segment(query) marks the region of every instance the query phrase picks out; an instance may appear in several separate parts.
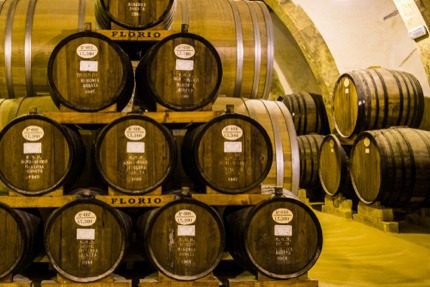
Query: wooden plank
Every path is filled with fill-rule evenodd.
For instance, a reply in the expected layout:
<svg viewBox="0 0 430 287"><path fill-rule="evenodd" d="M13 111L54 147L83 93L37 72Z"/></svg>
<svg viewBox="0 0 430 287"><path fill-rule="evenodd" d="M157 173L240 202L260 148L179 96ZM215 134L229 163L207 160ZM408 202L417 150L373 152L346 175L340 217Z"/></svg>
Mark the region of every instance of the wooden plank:
<svg viewBox="0 0 430 287"><path fill-rule="evenodd" d="M100 33L114 41L159 41L173 34L178 32L171 30L95 30L94 32Z"/></svg>
<svg viewBox="0 0 430 287"><path fill-rule="evenodd" d="M129 195L119 196L109 196L99 195L101 196L96 196L96 200L97 199L106 203L113 207L156 207L163 206L167 203L173 201L176 197L173 195L169 195L147 196L133 196Z"/></svg>
<svg viewBox="0 0 430 287"><path fill-rule="evenodd" d="M266 277L258 273L258 279L254 276L248 272L244 272L235 278L228 279L228 287L318 287L318 280L308 278L307 273L303 275L296 278L289 279L283 280L278 280Z"/></svg>
<svg viewBox="0 0 430 287"><path fill-rule="evenodd" d="M27 278L21 275L17 275L13 276L14 275L9 275L5 277L0 279L0 286L5 287L31 287L32 285L32 281L31 281Z"/></svg>
<svg viewBox="0 0 430 287"><path fill-rule="evenodd" d="M213 206L236 205L254 205L264 200L268 199L273 195L269 194L235 194L231 195L225 194L196 194L192 194L193 198L200 201Z"/></svg>
<svg viewBox="0 0 430 287"><path fill-rule="evenodd" d="M202 278L190 281L180 281L172 279L166 276L159 272L150 275L142 279L140 279L139 284L140 287L220 287L221 283L212 273Z"/></svg>
<svg viewBox="0 0 430 287"><path fill-rule="evenodd" d="M13 208L43 208L60 207L76 199L78 197L75 195L67 195L65 196L55 196L51 197L45 196L32 197L20 196L0 196L0 202L5 204Z"/></svg>
<svg viewBox="0 0 430 287"><path fill-rule="evenodd" d="M41 281L41 287L132 287L132 279L127 279L121 276L115 274L95 282L83 283L79 283L67 280L62 277L58 275L52 280L45 280Z"/></svg>

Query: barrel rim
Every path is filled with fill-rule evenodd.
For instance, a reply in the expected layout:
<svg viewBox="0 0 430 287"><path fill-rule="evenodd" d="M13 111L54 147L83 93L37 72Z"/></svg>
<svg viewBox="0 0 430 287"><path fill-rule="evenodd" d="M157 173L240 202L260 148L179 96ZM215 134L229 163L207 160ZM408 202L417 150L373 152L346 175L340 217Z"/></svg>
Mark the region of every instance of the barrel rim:
<svg viewBox="0 0 430 287"><path fill-rule="evenodd" d="M270 277L278 279L286 279L295 278L300 276L307 272L315 264L319 257L322 251L323 241L323 237L322 228L320 223L316 215L311 208L304 203L294 195L284 195L280 197L273 197L265 200L252 207L245 221L248 226L250 221L254 217L257 212L266 205L275 202L289 202L298 205L304 209L310 217L315 225L316 230L317 234L317 244L315 252L312 258L305 267L300 270L293 273L285 274L277 274L270 272L259 265L253 257L249 249L248 245L245 246L245 250L248 257L253 267L262 273ZM248 237L248 229L245 229L243 237L246 241Z"/></svg>
<svg viewBox="0 0 430 287"><path fill-rule="evenodd" d="M47 78L51 96L55 104L59 107L63 105L73 110L84 112L92 111L95 112L105 109L116 103L117 105L117 110L121 110L126 106L132 95L132 87L128 87L134 82L133 72L133 68L129 57L119 44L102 34L91 31L82 31L70 35L62 39L54 48L49 58L47 68ZM83 107L73 103L63 97L58 89L53 76L53 67L57 56L61 49L71 41L78 38L86 38L84 37L100 39L105 42L116 51L119 58L121 59L123 76L121 82L121 84L118 88L115 94L111 97L111 101L108 101L96 107Z"/></svg>
<svg viewBox="0 0 430 287"><path fill-rule="evenodd" d="M225 113L213 119L206 123L202 126L196 139L194 145L199 148L203 136L206 131L213 125L223 120L231 118L235 118L242 119L249 122L258 129L261 133L266 142L267 148L267 163L264 170L261 174L259 178L257 179L251 184L246 187L243 187L238 190L236 188L235 190L219 187L216 183L209 180L203 171L199 163L198 148L193 149L193 160L195 165L199 171L199 175L204 182L209 186L218 191L224 193L232 194L243 193L251 190L261 184L270 172L273 160L273 153L272 142L267 132L264 128L259 122L248 116L242 114L234 113Z"/></svg>
<svg viewBox="0 0 430 287"><path fill-rule="evenodd" d="M68 145L69 149L69 160L67 166L63 175L52 186L45 189L40 190L36 191L30 191L18 188L7 180L0 167L0 179L6 186L15 191L21 194L32 196L42 195L48 193L57 189L65 183L70 177L69 172L74 164L75 160L75 152L71 146L74 146L70 137L67 133L64 126L63 126L58 122L46 116L39 114L26 114L18 117L14 119L5 126L0 132L0 142L1 142L6 132L10 130L14 125L23 121L35 119L47 122L54 126L58 130L62 133Z"/></svg>
<svg viewBox="0 0 430 287"><path fill-rule="evenodd" d="M217 64L217 78L218 80L213 90L204 101L197 105L189 106L179 106L166 101L156 93L152 82L149 82L147 76L144 76L144 80L150 90L150 94L154 97L157 102L164 106L173 110L188 111L192 110L196 110L205 106L215 101L218 96L219 90L222 82L223 72L222 61L220 55L216 49L208 40L201 36L197 34L190 33L180 32L168 36L161 40L150 49L140 62L138 66L144 63L144 67L145 75L150 74L150 68L154 59L153 55L158 53L161 47L170 41L173 41L178 38L190 38L198 41L204 44L212 53ZM137 78L136 77L136 81L139 82Z"/></svg>
<svg viewBox="0 0 430 287"><path fill-rule="evenodd" d="M98 133L94 142L93 147L92 157L96 165L97 169L100 174L102 178L108 185L117 190L126 194L133 195L138 194L142 194L147 193L157 188L163 184L172 174L177 163L177 149L175 143L175 139L171 132L162 124L151 118L142 114L129 114L122 117L116 119L101 129ZM159 181L152 185L144 189L129 189L119 186L113 182L107 177L103 167L100 161L100 149L95 147L99 147L105 138L108 131L119 123L128 120L140 120L151 123L154 126L158 127L165 137L168 143L170 152L170 162L166 171Z"/></svg>
<svg viewBox="0 0 430 287"><path fill-rule="evenodd" d="M66 278L76 282L89 282L96 281L105 277L114 272L114 271L120 264L127 250L127 246L128 236L123 229L119 229L126 240L122 242L120 250L120 254L117 259L115 263L113 263L110 269L103 273L95 276L89 277L80 277L73 275L69 274L59 266L55 261L52 254L50 246L47 241L53 223L63 211L78 204L91 204L100 206L105 209L103 210L108 212L120 223L123 219L119 214L118 210L106 203L97 199L93 198L78 198L58 208L51 213L46 221L44 228L44 242L45 252L51 264L56 270L59 273Z"/></svg>
<svg viewBox="0 0 430 287"><path fill-rule="evenodd" d="M190 197L182 197L166 203L164 206L149 210L148 213L151 213L150 218L152 220L147 220L148 224L145 228L145 230L153 230L155 222L157 218L162 212L164 210L178 204L183 204L185 203L198 205L210 213L219 224L220 240L220 251L214 261L213 265L205 271L195 275L189 275L183 276L175 274L165 269L156 259L153 253L153 249L149 247L151 244L150 240L146 240L142 243L144 247L149 254L148 258L154 266L156 266L163 273L169 277L174 279L181 280L194 280L205 276L212 272L216 268L218 264L222 259L224 251L226 244L226 234L224 226L225 226L223 218L215 209L215 208L203 202ZM141 216L139 220L142 218Z"/></svg>

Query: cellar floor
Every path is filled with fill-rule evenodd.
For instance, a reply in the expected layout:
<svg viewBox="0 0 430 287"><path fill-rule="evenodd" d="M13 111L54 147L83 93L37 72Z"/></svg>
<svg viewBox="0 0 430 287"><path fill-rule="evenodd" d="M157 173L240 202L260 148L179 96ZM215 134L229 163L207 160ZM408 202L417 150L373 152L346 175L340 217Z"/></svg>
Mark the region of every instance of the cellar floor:
<svg viewBox="0 0 430 287"><path fill-rule="evenodd" d="M318 217L322 226L324 238L322 252L318 260L309 272L309 277L319 280L319 287L351 287L392 286L423 287L430 286L430 230L409 224L399 223L399 233L385 232L356 221L316 211Z"/></svg>

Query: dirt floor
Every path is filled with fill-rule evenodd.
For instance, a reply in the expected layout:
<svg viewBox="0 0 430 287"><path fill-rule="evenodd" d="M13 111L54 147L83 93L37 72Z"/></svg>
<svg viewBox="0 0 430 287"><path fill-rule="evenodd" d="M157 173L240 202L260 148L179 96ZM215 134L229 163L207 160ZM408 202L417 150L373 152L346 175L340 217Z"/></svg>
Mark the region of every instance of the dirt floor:
<svg viewBox="0 0 430 287"><path fill-rule="evenodd" d="M351 287L392 286L423 287L430 286L430 230L408 224L399 224L399 233L384 232L356 221L316 211L318 217L322 226L324 238L323 246L321 255L316 263L309 272L309 277L319 280L319 287Z"/></svg>

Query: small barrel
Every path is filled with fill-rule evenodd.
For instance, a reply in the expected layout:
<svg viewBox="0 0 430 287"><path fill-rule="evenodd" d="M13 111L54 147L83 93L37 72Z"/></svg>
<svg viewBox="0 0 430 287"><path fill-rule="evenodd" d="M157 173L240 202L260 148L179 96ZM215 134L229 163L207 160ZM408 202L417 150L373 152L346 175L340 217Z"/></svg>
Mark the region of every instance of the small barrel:
<svg viewBox="0 0 430 287"><path fill-rule="evenodd" d="M300 93L287 94L277 99L285 104L292 115L296 132L298 136L303 135L316 133L317 134L325 135L329 133L330 129L326 111L322 96L316 94L304 92L298 92Z"/></svg>
<svg viewBox="0 0 430 287"><path fill-rule="evenodd" d="M0 152L2 155L0 158L0 179L11 189L25 195L39 195L47 193L63 186L67 189L67 186L77 179L80 174L85 163L85 148L82 142L79 132L72 128L61 125L57 122L45 116L34 114L31 114L19 117L10 122L0 133Z"/></svg>
<svg viewBox="0 0 430 287"><path fill-rule="evenodd" d="M260 100L252 99L225 97L218 97L213 106L213 110L225 110L226 105L233 105L235 113L243 114L248 116L260 123L267 132L272 142L273 159L270 171L263 183L272 186L282 186L296 194L299 188L300 174L300 158L297 137L292 118L290 113L284 104L277 101Z"/></svg>
<svg viewBox="0 0 430 287"><path fill-rule="evenodd" d="M254 206L242 208L225 216L228 251L237 262L245 269L254 273L258 272L276 279L286 279L295 278L305 273L315 264L321 253L323 240L322 230L319 222L312 209L290 193L284 192L284 196L275 197L261 202Z"/></svg>
<svg viewBox="0 0 430 287"><path fill-rule="evenodd" d="M42 242L43 230L40 217L29 212L11 208L4 204L0 204L0 246L2 253L0 263L0 278L4 278L10 274L16 274L25 270L43 248Z"/></svg>
<svg viewBox="0 0 430 287"><path fill-rule="evenodd" d="M223 78L219 93L232 97L239 97L261 99L268 99L271 87L274 62L274 35L272 19L267 5L261 1L199 0L178 0L177 10L172 26L173 30L179 31L182 24L188 24L190 33L201 35L213 44L220 55L223 65Z"/></svg>
<svg viewBox="0 0 430 287"><path fill-rule="evenodd" d="M353 199L357 198L352 185L349 169L349 153L351 149L351 145L342 144L338 137L333 134L325 136L320 146L320 151L318 173L321 185L326 194L330 196L335 196L340 193L346 197L346 198Z"/></svg>
<svg viewBox="0 0 430 287"><path fill-rule="evenodd" d="M113 121L104 127L97 135L94 145L94 161L99 172L103 180L110 186L119 191L129 194L141 194L153 190L163 184L175 168L177 156L176 147L172 133L163 125L148 117L137 114L130 114Z"/></svg>
<svg viewBox="0 0 430 287"><path fill-rule="evenodd" d="M427 202L430 198L429 185L430 175L428 171L430 170L430 132L411 128L390 128L363 132L358 135L353 144L350 157L350 172L354 189L358 197L363 203L368 204L379 202L386 207L400 207L419 206Z"/></svg>
<svg viewBox="0 0 430 287"><path fill-rule="evenodd" d="M203 187L207 185L220 192L227 193L243 193L259 186L266 177L270 170L272 162L272 145L269 136L262 126L256 121L247 116L233 113L228 113L218 117L187 132L184 138L181 151L182 155L182 163L186 172L191 179L195 180L197 186Z"/></svg>
<svg viewBox="0 0 430 287"><path fill-rule="evenodd" d="M299 147L300 161L300 187L306 189L320 190L321 187L318 175L319 155L319 150L324 137L323 135L303 135L297 137Z"/></svg>
<svg viewBox="0 0 430 287"><path fill-rule="evenodd" d="M367 130L384 129L393 126L407 126L413 128L418 128L423 118L424 106L424 97L422 88L418 80L412 75L406 72L390 70L379 68L367 69L351 71L340 76L336 83L334 90L333 109L333 116L335 128L338 134L344 138L348 138Z"/></svg>
<svg viewBox="0 0 430 287"><path fill-rule="evenodd" d="M198 279L207 275L215 269L222 258L225 246L225 233L223 220L217 211L208 205L190 198L182 198L173 201L161 207L147 212L140 217L137 224L137 238L139 246L145 258L158 270L167 276L176 280L187 281Z"/></svg>
<svg viewBox="0 0 430 287"><path fill-rule="evenodd" d="M167 37L156 44L148 51L140 61L136 69L136 82L135 105L144 106L146 109L154 111L157 103L169 109L180 111L186 111L199 109L211 103L217 98L220 85L223 77L221 60L215 48L205 39L198 35L183 32L175 34Z"/></svg>
<svg viewBox="0 0 430 287"><path fill-rule="evenodd" d="M116 104L116 108L119 112L127 105L131 98L134 86L134 76L131 62L125 51L116 43L105 36L95 32L87 31L83 31L71 35L63 39L54 49L49 59L47 75L52 97L57 106L61 105L77 111L84 111L88 112L99 111Z"/></svg>
<svg viewBox="0 0 430 287"><path fill-rule="evenodd" d="M127 251L131 237L131 220L129 216L105 203L95 199L85 198L79 198L59 208L52 213L47 220L45 225L44 242L46 254L50 262L57 272L67 279L77 282L92 282L103 278L113 273L116 268L118 267Z"/></svg>
<svg viewBox="0 0 430 287"><path fill-rule="evenodd" d="M159 0L155 1L145 0L131 0L127 1L113 0L95 0L95 13L97 22L102 29L111 29L113 23L127 30L143 30L151 28L166 29L170 28L176 9L176 0Z"/></svg>

